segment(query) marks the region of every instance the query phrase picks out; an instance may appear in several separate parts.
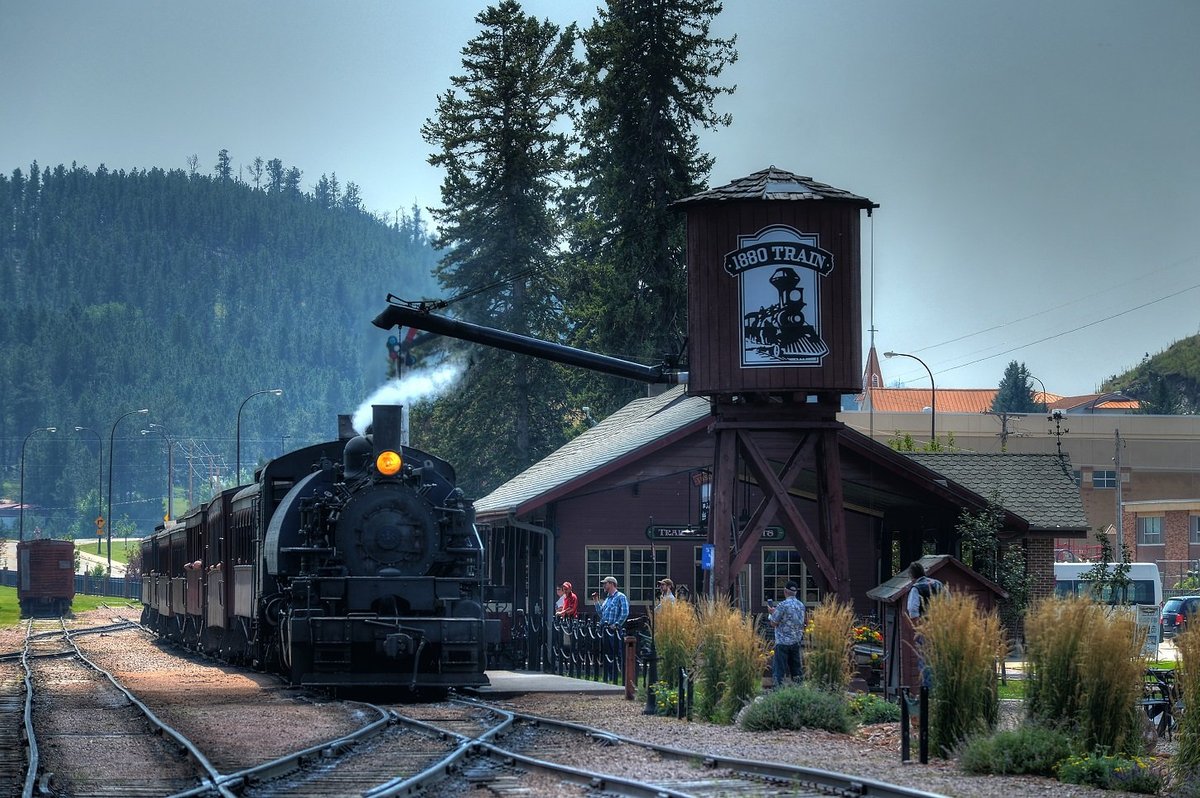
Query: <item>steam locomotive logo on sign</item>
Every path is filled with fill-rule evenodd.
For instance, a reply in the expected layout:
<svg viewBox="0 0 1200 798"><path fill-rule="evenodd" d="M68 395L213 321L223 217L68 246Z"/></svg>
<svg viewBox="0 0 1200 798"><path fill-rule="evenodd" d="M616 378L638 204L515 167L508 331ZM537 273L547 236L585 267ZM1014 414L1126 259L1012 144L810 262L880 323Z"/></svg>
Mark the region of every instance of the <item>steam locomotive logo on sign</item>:
<svg viewBox="0 0 1200 798"><path fill-rule="evenodd" d="M819 247L819 236L814 233L802 233L786 225L771 225L753 235L738 237L739 249L725 254L724 269L728 274L739 279L742 314L742 367L819 366L829 350L821 335L820 282L834 267L833 254Z"/></svg>

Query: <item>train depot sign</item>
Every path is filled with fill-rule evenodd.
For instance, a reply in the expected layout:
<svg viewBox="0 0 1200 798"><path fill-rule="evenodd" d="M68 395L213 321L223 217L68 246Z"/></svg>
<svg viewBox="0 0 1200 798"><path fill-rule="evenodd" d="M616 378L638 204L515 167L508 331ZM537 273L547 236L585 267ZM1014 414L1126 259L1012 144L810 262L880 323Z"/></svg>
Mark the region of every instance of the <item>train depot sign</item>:
<svg viewBox="0 0 1200 798"><path fill-rule="evenodd" d="M746 367L796 366L803 367L818 366L830 350L821 335L821 279L834 268L834 254L819 247L819 235L803 233L788 225L770 225L751 235L738 237L738 249L724 255L725 273L738 280L742 316L741 337L741 366Z"/></svg>

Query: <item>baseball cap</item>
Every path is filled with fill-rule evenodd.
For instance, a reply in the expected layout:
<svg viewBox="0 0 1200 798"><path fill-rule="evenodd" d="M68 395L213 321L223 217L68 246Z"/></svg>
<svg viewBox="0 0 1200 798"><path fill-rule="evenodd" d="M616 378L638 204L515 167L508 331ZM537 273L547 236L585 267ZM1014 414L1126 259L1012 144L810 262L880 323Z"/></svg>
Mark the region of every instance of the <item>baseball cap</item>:
<svg viewBox="0 0 1200 798"><path fill-rule="evenodd" d="M789 580L785 585L784 589L788 591L794 592L798 591L799 586L797 582L793 580Z"/></svg>
<svg viewBox="0 0 1200 798"><path fill-rule="evenodd" d="M607 576L601 580L601 584L610 583L617 585L618 583L615 577L611 576Z"/></svg>
<svg viewBox="0 0 1200 798"><path fill-rule="evenodd" d="M566 590L572 590L572 583L569 581L564 581L562 584L562 588Z"/></svg>

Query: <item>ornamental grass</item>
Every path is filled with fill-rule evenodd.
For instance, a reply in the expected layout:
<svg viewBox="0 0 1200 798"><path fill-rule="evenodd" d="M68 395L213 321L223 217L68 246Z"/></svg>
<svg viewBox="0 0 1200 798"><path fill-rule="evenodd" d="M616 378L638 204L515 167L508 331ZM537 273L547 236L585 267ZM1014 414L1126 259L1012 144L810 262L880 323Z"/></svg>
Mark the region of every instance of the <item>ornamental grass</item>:
<svg viewBox="0 0 1200 798"><path fill-rule="evenodd" d="M700 624L696 611L690 603L678 600L673 602L665 602L653 613L653 632L656 652L659 658L659 677L672 688L678 685L680 668L691 671L695 662L697 648L700 640Z"/></svg>
<svg viewBox="0 0 1200 798"><path fill-rule="evenodd" d="M806 681L815 687L840 693L847 689L853 674L853 645L854 615L851 606L833 595L829 595L812 611L806 628L807 640L804 648Z"/></svg>
<svg viewBox="0 0 1200 798"><path fill-rule="evenodd" d="M944 591L930 599L925 615L917 622L918 645L925 664L931 670L932 686L930 694L930 737L935 753L947 757L968 736L994 728L999 712L996 663L1006 650L998 615L993 611L983 611L969 594L952 594Z"/></svg>
<svg viewBox="0 0 1200 798"><path fill-rule="evenodd" d="M1146 662L1143 654L1144 631L1138 629L1134 616L1120 609L1110 608L1083 597L1053 597L1035 604L1026 619L1027 659L1027 709L1031 719L1054 726L1074 729L1082 751L1137 753L1141 748L1139 705Z"/></svg>
<svg viewBox="0 0 1200 798"><path fill-rule="evenodd" d="M723 677L721 696L718 706L718 718L730 723L742 708L762 692L763 675L766 661L766 640L757 632L755 616L735 610L724 617L724 623L719 632L722 641Z"/></svg>
<svg viewBox="0 0 1200 798"><path fill-rule="evenodd" d="M1172 762L1172 772L1175 781L1181 788L1185 785L1191 786L1192 794L1200 795L1200 625L1192 621L1186 631L1176 636L1175 643L1178 659L1175 676L1179 697L1185 710L1179 717L1175 733L1178 744L1178 751Z"/></svg>
<svg viewBox="0 0 1200 798"><path fill-rule="evenodd" d="M1079 710L1078 675L1080 656L1096 605L1090 600L1079 597L1047 598L1034 605L1027 614L1025 621L1026 653L1026 707L1028 716L1035 721L1055 726L1068 726L1074 723Z"/></svg>
<svg viewBox="0 0 1200 798"><path fill-rule="evenodd" d="M716 722L730 723L744 705L760 694L767 655L766 643L756 629L756 618L732 607L727 603L704 599L699 602L697 615L699 687L694 711L701 717Z"/></svg>
<svg viewBox="0 0 1200 798"><path fill-rule="evenodd" d="M704 598L697 603L697 612L699 631L698 658L699 683L694 710L699 717L711 721L716 719L718 705L721 697L720 686L723 680L723 645L720 631L726 625L726 616L734 612L733 608L726 603Z"/></svg>

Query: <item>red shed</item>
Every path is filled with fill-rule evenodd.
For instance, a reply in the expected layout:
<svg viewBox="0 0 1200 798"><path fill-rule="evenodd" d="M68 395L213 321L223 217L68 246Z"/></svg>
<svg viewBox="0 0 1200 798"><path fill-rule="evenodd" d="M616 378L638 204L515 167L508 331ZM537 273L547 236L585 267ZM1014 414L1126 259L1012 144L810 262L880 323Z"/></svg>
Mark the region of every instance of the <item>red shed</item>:
<svg viewBox="0 0 1200 798"><path fill-rule="evenodd" d="M75 579L74 564L75 544L68 540L38 539L18 542L17 547L18 569L18 600L22 616L38 614L62 615L69 612L75 593Z"/></svg>
<svg viewBox="0 0 1200 798"><path fill-rule="evenodd" d="M867 592L867 598L879 601L886 662L884 676L884 685L887 695L894 695L899 688L908 687L914 691L920 687L921 680L917 664L913 625L907 618L907 600L914 583L906 569ZM985 612L994 609L998 601L1007 597L1007 592L951 555L926 555L918 561L923 565L927 576L941 581L952 594L971 595Z"/></svg>

